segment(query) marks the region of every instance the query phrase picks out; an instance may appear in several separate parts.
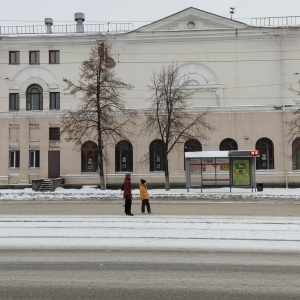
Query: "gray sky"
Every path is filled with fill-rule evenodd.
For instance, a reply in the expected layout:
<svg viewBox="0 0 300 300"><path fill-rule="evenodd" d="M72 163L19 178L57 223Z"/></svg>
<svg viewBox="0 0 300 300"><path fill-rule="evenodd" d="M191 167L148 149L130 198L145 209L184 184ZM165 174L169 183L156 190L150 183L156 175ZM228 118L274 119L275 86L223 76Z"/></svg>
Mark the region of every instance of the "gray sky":
<svg viewBox="0 0 300 300"><path fill-rule="evenodd" d="M249 23L249 18L262 17L295 16L300 16L300 0L147 0L61 0L10 0L6 1L2 0L0 14L0 26L15 25L21 25L44 24L44 19L48 17L53 19L54 24L63 23L74 23L74 12L84 12L86 22L97 23L110 21L111 22L134 22L134 28L138 27L150 22L155 21L175 13L189 7L194 7L215 14L230 18L230 7L235 7L235 11L233 18L242 22Z"/></svg>

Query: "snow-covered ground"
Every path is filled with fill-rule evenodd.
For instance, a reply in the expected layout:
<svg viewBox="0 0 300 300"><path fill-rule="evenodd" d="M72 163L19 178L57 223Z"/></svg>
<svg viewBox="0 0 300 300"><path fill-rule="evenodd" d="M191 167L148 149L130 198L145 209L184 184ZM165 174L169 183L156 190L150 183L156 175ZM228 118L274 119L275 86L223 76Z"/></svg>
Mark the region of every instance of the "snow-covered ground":
<svg viewBox="0 0 300 300"><path fill-rule="evenodd" d="M146 214L132 217L128 216L60 216L56 215L50 216L0 216L0 248L14 247L43 248L83 248L106 247L173 248L213 249L266 250L300 251L300 218L266 217L218 217L212 216L208 217L202 216L158 216ZM253 192L249 189L234 189L230 192L229 188L219 188L217 189L206 189L201 193L201 189L192 189L189 193L185 189L157 190L148 190L152 198L167 199L174 199L178 201L190 199L223 199L228 197L237 196L248 199L258 198L289 199L300 200L300 189L265 189L261 192ZM122 194L120 190L101 190L94 187L84 187L80 190L59 188L54 192L34 192L30 189L17 190L0 190L0 200L57 200L74 199L78 201L90 199L113 199L122 201ZM139 190L133 190L133 199L139 199Z"/></svg>
<svg viewBox="0 0 300 300"><path fill-rule="evenodd" d="M119 247L126 248L130 247L147 249L154 248L178 248L233 250L251 250L300 251L300 218L282 218L260 217L245 218L239 217L207 217L201 216L197 217L177 216L153 216L144 215L135 217L116 216L103 216L99 217L89 216L75 216L70 217L62 216L49 216L45 217L27 216L18 217L14 216L0 217L0 248L66 248L76 248Z"/></svg>
<svg viewBox="0 0 300 300"><path fill-rule="evenodd" d="M200 190L202 189L191 189L188 193L186 189L172 189L169 191L162 189L149 189L150 198L171 199L177 199L181 200L190 199L224 199L234 197L239 197L245 199L262 199L266 198L287 199L300 199L300 188L294 188L289 189L281 188L265 188L260 192L249 189L236 188L232 188L231 193L228 187L224 188L211 188ZM58 200L77 199L75 200L86 199L103 199L122 200L122 192L119 190L101 190L92 186L85 186L80 189L70 189L58 188L53 192L35 192L30 189L16 189L12 190L4 189L0 189L0 200ZM133 190L133 199L139 199L139 190L137 189Z"/></svg>

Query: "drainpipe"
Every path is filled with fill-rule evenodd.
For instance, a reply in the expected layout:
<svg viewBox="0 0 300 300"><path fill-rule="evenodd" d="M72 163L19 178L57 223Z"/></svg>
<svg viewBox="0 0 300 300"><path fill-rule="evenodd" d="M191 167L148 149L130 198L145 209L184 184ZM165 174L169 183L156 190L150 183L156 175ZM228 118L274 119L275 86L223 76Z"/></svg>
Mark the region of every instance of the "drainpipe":
<svg viewBox="0 0 300 300"><path fill-rule="evenodd" d="M286 118L285 99L285 75L284 56L284 45L285 29L282 29L281 48L281 77L282 97L282 104L283 124L283 130L284 148L284 152L285 172L285 180L286 188L288 188L288 183L287 164L287 137L286 122Z"/></svg>

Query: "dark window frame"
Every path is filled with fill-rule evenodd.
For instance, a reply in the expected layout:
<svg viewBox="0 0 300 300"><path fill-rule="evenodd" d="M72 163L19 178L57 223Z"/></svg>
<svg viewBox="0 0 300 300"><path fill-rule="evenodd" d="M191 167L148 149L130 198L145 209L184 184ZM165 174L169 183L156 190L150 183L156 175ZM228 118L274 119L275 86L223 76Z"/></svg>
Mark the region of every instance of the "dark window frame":
<svg viewBox="0 0 300 300"><path fill-rule="evenodd" d="M18 111L20 108L19 93L9 93L9 110L12 111Z"/></svg>
<svg viewBox="0 0 300 300"><path fill-rule="evenodd" d="M133 172L133 149L132 145L129 141L125 140L123 140L118 142L115 148L115 172Z"/></svg>
<svg viewBox="0 0 300 300"><path fill-rule="evenodd" d="M219 146L219 150L222 151L227 151L238 150L238 146L237 142L233 139L229 138L226 138L222 140Z"/></svg>
<svg viewBox="0 0 300 300"><path fill-rule="evenodd" d="M300 137L298 137L294 139L292 143L292 166L293 170L300 170Z"/></svg>
<svg viewBox="0 0 300 300"><path fill-rule="evenodd" d="M36 84L32 84L27 88L26 95L26 109L27 111L34 110L43 110L43 92L42 87ZM34 108L36 106L39 108Z"/></svg>
<svg viewBox="0 0 300 300"><path fill-rule="evenodd" d="M14 65L19 65L20 63L20 51L9 51L9 64Z"/></svg>
<svg viewBox="0 0 300 300"><path fill-rule="evenodd" d="M149 144L150 160L150 172L154 172L165 171L165 166L164 159L165 151L164 142L161 140L157 139L157 140L152 141L150 145Z"/></svg>
<svg viewBox="0 0 300 300"><path fill-rule="evenodd" d="M92 141L87 141L82 145L81 150L81 172L96 172L98 169L98 148L96 143Z"/></svg>
<svg viewBox="0 0 300 300"><path fill-rule="evenodd" d="M49 50L49 64L59 64L60 62L60 51L58 50Z"/></svg>
<svg viewBox="0 0 300 300"><path fill-rule="evenodd" d="M261 138L256 142L255 149L259 151L259 157L256 158L256 170L270 170L275 169L274 145L275 144L268 138L264 137L262 138Z"/></svg>
<svg viewBox="0 0 300 300"><path fill-rule="evenodd" d="M40 64L40 51L36 50L30 50L29 53L29 64L33 64L37 65Z"/></svg>
<svg viewBox="0 0 300 300"><path fill-rule="evenodd" d="M184 145L184 153L187 152L202 151L202 144L196 139L192 138L188 140L187 140ZM184 170L186 169L185 164L185 156L184 159Z"/></svg>
<svg viewBox="0 0 300 300"><path fill-rule="evenodd" d="M49 101L50 101L49 106L50 110L59 110L60 108L60 92L50 92Z"/></svg>
<svg viewBox="0 0 300 300"><path fill-rule="evenodd" d="M19 168L20 166L20 150L10 150L9 153L9 168Z"/></svg>
<svg viewBox="0 0 300 300"><path fill-rule="evenodd" d="M60 141L60 128L58 127L50 127L49 130L49 141Z"/></svg>
<svg viewBox="0 0 300 300"><path fill-rule="evenodd" d="M40 166L40 150L29 150L29 167L32 168L39 168Z"/></svg>

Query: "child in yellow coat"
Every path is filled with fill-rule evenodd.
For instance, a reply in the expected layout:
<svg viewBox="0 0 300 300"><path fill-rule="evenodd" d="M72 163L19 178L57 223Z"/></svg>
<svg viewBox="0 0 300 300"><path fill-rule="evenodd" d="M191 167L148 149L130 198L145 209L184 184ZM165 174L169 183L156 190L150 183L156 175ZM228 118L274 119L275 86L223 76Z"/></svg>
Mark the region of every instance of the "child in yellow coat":
<svg viewBox="0 0 300 300"><path fill-rule="evenodd" d="M147 207L147 211L150 215L151 211L149 200L149 195L148 193L146 180L142 179L141 178L141 182L139 186L140 192L140 199L142 200L142 204L141 209L142 213L145 213L145 206Z"/></svg>

